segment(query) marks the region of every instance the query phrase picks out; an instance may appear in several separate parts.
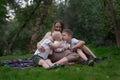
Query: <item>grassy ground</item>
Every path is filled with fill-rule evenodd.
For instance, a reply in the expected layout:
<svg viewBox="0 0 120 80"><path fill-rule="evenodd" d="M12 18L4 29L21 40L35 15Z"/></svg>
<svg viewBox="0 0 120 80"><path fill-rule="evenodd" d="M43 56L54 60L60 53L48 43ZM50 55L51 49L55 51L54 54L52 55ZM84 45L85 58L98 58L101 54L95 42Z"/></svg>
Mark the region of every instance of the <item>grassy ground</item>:
<svg viewBox="0 0 120 80"><path fill-rule="evenodd" d="M100 64L94 63L96 64L92 67L90 67L86 65L76 64L77 65L65 66L66 67L50 70L46 70L41 67L37 67L29 68L21 70L19 70L7 67L3 66L5 67L0 67L0 80L120 80L120 49L116 48L118 47L112 46L114 47L110 46L109 47L93 48L93 47L91 48L94 53L98 56L106 60L102 61L104 62ZM21 56L8 56L0 57L0 60L14 59L21 58L31 57L31 55L25 55Z"/></svg>

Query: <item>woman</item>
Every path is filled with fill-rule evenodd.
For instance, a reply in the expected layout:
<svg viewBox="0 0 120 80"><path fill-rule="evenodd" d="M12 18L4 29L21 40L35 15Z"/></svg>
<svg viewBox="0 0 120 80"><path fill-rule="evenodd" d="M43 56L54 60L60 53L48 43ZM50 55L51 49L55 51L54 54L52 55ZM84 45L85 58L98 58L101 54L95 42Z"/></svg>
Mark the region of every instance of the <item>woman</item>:
<svg viewBox="0 0 120 80"><path fill-rule="evenodd" d="M62 34L62 32L64 28L64 23L62 21L56 20L53 24L51 31L46 33L46 34L40 42L38 42L37 47L37 48L41 47L40 44L47 38L51 37L51 34L53 31L60 31ZM53 38L51 38L51 39L52 39Z"/></svg>
<svg viewBox="0 0 120 80"><path fill-rule="evenodd" d="M64 23L62 21L58 20L56 20L53 24L51 31L51 32L47 32L43 39L39 42L38 41L37 47L40 51L44 52L45 50L43 46L41 46L41 43L47 38L51 39L53 41L52 37L51 36L52 32L54 31L60 31L62 34L62 32L64 28ZM54 62L57 61L64 57L66 55L63 53L56 53L51 51L52 55L49 56L49 57L53 63Z"/></svg>

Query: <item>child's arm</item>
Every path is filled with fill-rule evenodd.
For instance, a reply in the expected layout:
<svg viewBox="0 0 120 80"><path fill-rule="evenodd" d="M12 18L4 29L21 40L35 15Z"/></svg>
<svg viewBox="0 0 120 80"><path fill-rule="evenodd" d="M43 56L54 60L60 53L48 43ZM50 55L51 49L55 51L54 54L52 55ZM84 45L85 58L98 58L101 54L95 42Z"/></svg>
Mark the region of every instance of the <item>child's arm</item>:
<svg viewBox="0 0 120 80"><path fill-rule="evenodd" d="M55 44L52 42L48 44L53 48L58 48L63 42L64 41L60 41L61 42Z"/></svg>
<svg viewBox="0 0 120 80"><path fill-rule="evenodd" d="M72 47L72 49L79 48L81 48L85 43L85 42L80 40L77 44Z"/></svg>

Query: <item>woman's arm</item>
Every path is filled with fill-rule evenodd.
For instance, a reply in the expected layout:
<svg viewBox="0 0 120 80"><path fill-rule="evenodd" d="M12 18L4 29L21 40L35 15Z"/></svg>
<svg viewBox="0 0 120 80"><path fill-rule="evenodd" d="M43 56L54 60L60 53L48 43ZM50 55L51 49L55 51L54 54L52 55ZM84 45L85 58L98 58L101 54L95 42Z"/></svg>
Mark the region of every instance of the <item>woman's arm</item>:
<svg viewBox="0 0 120 80"><path fill-rule="evenodd" d="M64 41L60 41L60 42L55 44L55 43L52 42L48 44L53 48L58 48L63 42Z"/></svg>
<svg viewBox="0 0 120 80"><path fill-rule="evenodd" d="M37 43L37 49L43 41L51 36L51 32L47 32L45 36L44 36L42 40Z"/></svg>
<svg viewBox="0 0 120 80"><path fill-rule="evenodd" d="M46 51L45 50L43 46L41 46L41 43L46 39L51 36L51 32L47 32L45 36L44 36L42 40L37 43L37 49L41 51L42 52Z"/></svg>

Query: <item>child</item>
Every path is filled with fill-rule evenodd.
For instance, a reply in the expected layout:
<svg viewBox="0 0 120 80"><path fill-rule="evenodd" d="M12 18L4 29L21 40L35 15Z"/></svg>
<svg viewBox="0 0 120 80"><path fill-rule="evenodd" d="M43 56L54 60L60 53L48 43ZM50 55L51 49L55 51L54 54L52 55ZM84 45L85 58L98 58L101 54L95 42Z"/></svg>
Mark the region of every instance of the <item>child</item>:
<svg viewBox="0 0 120 80"><path fill-rule="evenodd" d="M45 52L43 52L37 49L35 52L33 58L32 56L33 62L35 65L40 65L46 69L47 69L51 66L53 65L50 59L48 59L48 54L49 56L51 49L50 51L51 46L53 48L57 48L64 42L61 41L62 39L61 35L57 35L62 33L59 32L53 32L52 34L52 38L57 41L58 39L59 43L53 43L49 38L44 40L41 44L45 49Z"/></svg>
<svg viewBox="0 0 120 80"><path fill-rule="evenodd" d="M68 51L69 50L65 50L65 53L70 53L71 50L71 52L72 54L73 52L78 53L78 54L84 61L88 63L88 65L93 65L93 60L89 60L83 52L82 49L83 45L84 47L85 42L83 41L78 40L74 38L72 38L72 31L71 31L68 29L64 29L62 33L62 36L63 40L70 44L70 49L69 47L70 50ZM73 54L75 55L71 54L73 55L68 55L71 56L67 58L67 56L60 60L55 63L61 64L62 62L63 64L70 61L70 59L74 60L75 58L76 57L73 57L78 55ZM79 59L78 58L78 60L79 60Z"/></svg>
<svg viewBox="0 0 120 80"><path fill-rule="evenodd" d="M53 48L53 51L59 53L60 53L67 49L67 47L68 49L70 45L68 44L66 44L66 42L62 40L62 35L60 32L53 31L56 32L52 34L53 37L51 38L54 38L54 42L52 43L56 44L60 43L62 41L62 43L59 47L55 48Z"/></svg>

